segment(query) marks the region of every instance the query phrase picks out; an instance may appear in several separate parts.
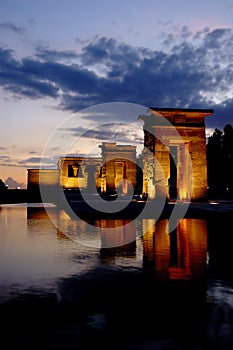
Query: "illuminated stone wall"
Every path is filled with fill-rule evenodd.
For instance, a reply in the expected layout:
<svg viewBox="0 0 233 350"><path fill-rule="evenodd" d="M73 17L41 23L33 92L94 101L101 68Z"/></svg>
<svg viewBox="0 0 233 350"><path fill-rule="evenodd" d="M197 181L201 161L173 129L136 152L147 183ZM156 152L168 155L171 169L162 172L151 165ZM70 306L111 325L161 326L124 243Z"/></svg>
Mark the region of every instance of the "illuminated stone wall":
<svg viewBox="0 0 233 350"><path fill-rule="evenodd" d="M171 163L170 159L171 149L176 149L176 180L175 189L178 200L202 200L207 198L207 172L205 124L204 120L206 116L213 114L213 110L207 109L176 109L170 108L166 109L160 108L149 108L150 115L141 116L138 118L144 120L144 144L143 191L152 199L161 196L171 200L171 186L169 181L171 180Z"/></svg>
<svg viewBox="0 0 233 350"><path fill-rule="evenodd" d="M104 142L100 147L102 150L102 159L103 165L102 169L103 185L102 192L113 191L117 189L120 193L127 194L128 192L128 185L127 180L131 183L134 189L136 189L136 147L128 145L116 145L116 143Z"/></svg>
<svg viewBox="0 0 233 350"><path fill-rule="evenodd" d="M28 169L27 177L27 188L32 190L34 189L38 189L39 185L39 182L41 185L48 186L54 186L58 185L59 181L59 171L56 169Z"/></svg>
<svg viewBox="0 0 233 350"><path fill-rule="evenodd" d="M68 188L73 189L77 188L84 189L90 189L90 193L95 189L91 188L95 181L95 185L98 189L99 192L104 193L114 191L117 189L120 193L127 194L128 192L128 185L126 180L130 181L133 187L136 188L136 147L128 145L116 145L116 143L105 142L100 147L102 150L102 158L68 157L60 158L58 164L60 176L60 185L64 188ZM91 179L92 176L93 182Z"/></svg>
<svg viewBox="0 0 233 350"><path fill-rule="evenodd" d="M82 157L64 157L59 159L58 165L60 177L60 184L63 188L76 189L86 189L89 185L88 181L90 180L90 169L95 179L95 184L97 188L101 188L100 169L102 164L102 158Z"/></svg>
<svg viewBox="0 0 233 350"><path fill-rule="evenodd" d="M127 180L131 183L134 189L136 188L136 147L128 145L116 145L116 143L104 143L101 145L102 151L102 157L97 158L91 157L61 157L58 162L58 170L54 169L41 170L37 169L28 169L28 189L39 188L39 184L44 185L59 185L65 189L84 189L92 194L97 190L102 193L114 191L117 189L120 193L127 194L128 192L128 185Z"/></svg>

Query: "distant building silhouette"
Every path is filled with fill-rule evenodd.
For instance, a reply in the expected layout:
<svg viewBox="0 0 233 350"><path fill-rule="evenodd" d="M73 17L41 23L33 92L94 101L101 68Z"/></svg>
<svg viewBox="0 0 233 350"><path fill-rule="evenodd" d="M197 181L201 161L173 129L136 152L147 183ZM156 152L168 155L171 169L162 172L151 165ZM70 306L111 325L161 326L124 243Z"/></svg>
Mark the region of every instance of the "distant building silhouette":
<svg viewBox="0 0 233 350"><path fill-rule="evenodd" d="M227 124L222 131L216 128L212 135L208 138L207 151L207 164L208 174L209 196L212 198L227 198L225 199L233 198L233 127L229 124Z"/></svg>

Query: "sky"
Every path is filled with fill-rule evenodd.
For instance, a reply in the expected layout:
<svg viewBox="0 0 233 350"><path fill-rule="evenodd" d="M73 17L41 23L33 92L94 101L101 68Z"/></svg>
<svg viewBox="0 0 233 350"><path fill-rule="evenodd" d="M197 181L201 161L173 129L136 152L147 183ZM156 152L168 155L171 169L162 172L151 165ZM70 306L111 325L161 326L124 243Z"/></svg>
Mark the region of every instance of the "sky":
<svg viewBox="0 0 233 350"><path fill-rule="evenodd" d="M1 120L0 139L0 176L4 181L12 177L12 187L26 185L27 177L27 168L38 168L41 163L46 167L56 167L57 157L72 154L85 154L98 155L98 144L104 141L139 145L143 143L142 126L137 122L138 113L146 113L147 107L214 108L214 114L206 118L207 138L215 128L223 129L227 123L233 124L233 0L210 1L166 0L161 1L153 0L82 0L48 0L44 1L30 0L0 0L0 116Z"/></svg>

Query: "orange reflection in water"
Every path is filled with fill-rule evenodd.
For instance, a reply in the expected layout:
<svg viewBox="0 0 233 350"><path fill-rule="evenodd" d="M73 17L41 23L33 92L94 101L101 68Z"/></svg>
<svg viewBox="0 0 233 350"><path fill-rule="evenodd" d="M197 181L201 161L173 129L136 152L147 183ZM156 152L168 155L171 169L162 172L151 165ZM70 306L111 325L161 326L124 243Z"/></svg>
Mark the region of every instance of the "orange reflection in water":
<svg viewBox="0 0 233 350"><path fill-rule="evenodd" d="M202 279L205 273L206 265L207 239L207 229L205 220L197 219L182 219L176 229L170 233L165 232L168 224L168 220L162 220L157 222L146 232L147 221L142 223L146 233L143 237L143 245L144 267L152 269L160 279L167 280L173 280Z"/></svg>
<svg viewBox="0 0 233 350"><path fill-rule="evenodd" d="M136 237L136 228L135 221L125 220L99 220L99 221L95 223L100 227L101 227L101 246L104 247L113 247L122 246L131 242L135 241Z"/></svg>
<svg viewBox="0 0 233 350"><path fill-rule="evenodd" d="M206 221L201 219L182 219L175 230L167 234L167 226L169 222L167 219L155 221L154 219L145 219L139 222L127 220L96 220L88 222L81 220L71 220L65 211L57 211L51 208L50 216L59 223L60 230L57 230L57 238L61 240L69 238L77 242L92 246L97 242L96 247L101 248L101 257L121 256L125 258L140 255L144 270L154 274L161 280L199 280L205 277L206 265L207 241L207 228ZM35 210L28 210L28 224L38 231L38 222L40 225L40 232L46 232L52 224L44 210L33 209ZM142 247L143 253L137 254L138 247Z"/></svg>
<svg viewBox="0 0 233 350"><path fill-rule="evenodd" d="M67 213L63 210L58 210L50 217L54 222L56 227L58 227L58 235L60 239L65 236L76 241L80 243L91 247L94 246L101 248L109 248L123 246L135 241L136 239L136 226L135 221L128 220L122 219L90 220L83 220L77 217L77 219L71 219ZM34 215L38 216L39 212Z"/></svg>

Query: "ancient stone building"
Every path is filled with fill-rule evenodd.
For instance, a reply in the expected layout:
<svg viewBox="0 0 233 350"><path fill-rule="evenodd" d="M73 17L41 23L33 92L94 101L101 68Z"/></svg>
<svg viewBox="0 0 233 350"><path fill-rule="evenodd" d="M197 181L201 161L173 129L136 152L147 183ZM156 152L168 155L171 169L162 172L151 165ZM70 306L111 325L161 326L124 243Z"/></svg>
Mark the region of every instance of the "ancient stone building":
<svg viewBox="0 0 233 350"><path fill-rule="evenodd" d="M128 183L126 180L130 181L134 189L136 188L136 147L128 145L117 145L116 143L104 142L100 147L102 150L102 157L61 157L58 161L58 169L28 169L28 190L39 189L39 185L42 185L51 187L60 185L64 189L80 189L90 193L95 193L96 191L103 193L110 193L116 190L120 193L124 194L128 194Z"/></svg>
<svg viewBox="0 0 233 350"><path fill-rule="evenodd" d="M59 182L59 170L57 169L28 169L27 172L27 189L32 190L38 190L39 186L39 182L42 186L54 187L52 186L57 186Z"/></svg>
<svg viewBox="0 0 233 350"><path fill-rule="evenodd" d="M101 188L101 173L100 171L102 163L102 158L86 157L61 157L58 162L59 176L59 180L60 186L66 189L89 189L91 193L93 190L96 191L96 188L92 189L93 183L98 189Z"/></svg>
<svg viewBox="0 0 233 350"><path fill-rule="evenodd" d="M138 118L144 121L144 146L143 157L144 161L143 172L143 191L149 198L162 197L166 196L167 199L191 200L204 200L207 196L207 175L206 152L205 117L213 114L213 109L193 109L159 108L149 108L150 115L140 116Z"/></svg>
<svg viewBox="0 0 233 350"><path fill-rule="evenodd" d="M102 150L102 171L103 185L102 192L114 191L116 188L119 193L128 194L128 184L127 180L131 183L134 189L136 189L136 147L128 145L116 145L116 143L104 142L100 147Z"/></svg>

